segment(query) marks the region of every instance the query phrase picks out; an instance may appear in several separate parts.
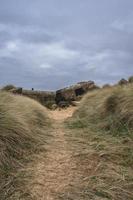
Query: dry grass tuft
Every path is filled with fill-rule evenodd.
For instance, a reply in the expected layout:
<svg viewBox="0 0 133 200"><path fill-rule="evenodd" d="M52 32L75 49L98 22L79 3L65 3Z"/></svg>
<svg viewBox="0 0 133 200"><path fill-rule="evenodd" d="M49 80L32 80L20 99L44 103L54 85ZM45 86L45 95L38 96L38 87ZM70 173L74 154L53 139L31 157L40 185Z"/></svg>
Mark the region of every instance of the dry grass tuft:
<svg viewBox="0 0 133 200"><path fill-rule="evenodd" d="M21 197L11 197L16 194L16 189L21 195L23 186L19 181L19 176L21 176L20 180L22 183L22 179L25 178L24 167L29 160L31 160L33 154L37 153L42 147L44 145L45 139L48 134L47 128L49 124L49 120L47 114L47 110L42 106L38 103L28 98L20 96L16 96L9 93L4 92L0 92L0 200L9 199L18 199Z"/></svg>

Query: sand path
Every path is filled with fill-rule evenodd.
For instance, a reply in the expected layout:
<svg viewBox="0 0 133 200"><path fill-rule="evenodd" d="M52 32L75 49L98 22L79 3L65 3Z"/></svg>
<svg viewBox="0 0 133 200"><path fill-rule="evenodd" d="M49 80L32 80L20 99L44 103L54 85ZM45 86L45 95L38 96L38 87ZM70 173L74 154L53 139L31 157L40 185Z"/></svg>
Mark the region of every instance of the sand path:
<svg viewBox="0 0 133 200"><path fill-rule="evenodd" d="M63 194L72 183L75 182L76 172L76 163L72 161L72 156L73 152L68 148L68 143L66 140L65 135L65 131L64 127L63 122L66 118L71 117L75 109L76 108L72 107L66 110L62 110L50 111L50 115L54 125L53 126L53 133L52 131L53 138L51 143L47 145L47 152L44 158L39 160L41 162L37 162L35 174L35 179L33 182L31 189L33 197L38 200L52 200L59 199L59 194Z"/></svg>

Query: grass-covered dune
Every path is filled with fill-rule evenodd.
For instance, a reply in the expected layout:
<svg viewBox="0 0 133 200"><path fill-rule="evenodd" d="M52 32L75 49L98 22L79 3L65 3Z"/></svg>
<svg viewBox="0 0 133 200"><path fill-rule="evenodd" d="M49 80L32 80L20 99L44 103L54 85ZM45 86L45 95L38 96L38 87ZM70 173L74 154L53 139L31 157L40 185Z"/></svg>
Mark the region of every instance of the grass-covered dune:
<svg viewBox="0 0 133 200"><path fill-rule="evenodd" d="M19 173L20 169L23 169L27 162L31 159L33 154L37 153L44 145L48 134L47 128L49 124L49 120L47 114L47 110L37 102L26 97L14 95L4 92L0 91L0 200L6 199L10 199L12 195L14 195L16 188L20 187L18 180L17 174ZM25 175L22 173L22 178ZM20 199L17 196L16 199Z"/></svg>
<svg viewBox="0 0 133 200"><path fill-rule="evenodd" d="M123 86L116 86L109 88L102 89L100 90L89 93L85 96L81 102L80 106L74 114L71 123L70 123L72 127L77 127L81 128L90 127L94 128L94 127L103 131L104 130L112 134L117 135L127 134L131 136L133 136L132 132L133 128L133 84L129 84L131 85Z"/></svg>
<svg viewBox="0 0 133 200"><path fill-rule="evenodd" d="M70 129L71 134L75 141L76 136L79 150L79 156L77 160L78 165L85 173L87 180L84 187L86 190L86 195L84 198L101 200L105 199L118 200L133 200L133 84L130 84L126 86L116 86L99 90L89 93L84 97L79 106L71 118L66 122ZM88 168L85 166L89 166L91 173L84 169Z"/></svg>

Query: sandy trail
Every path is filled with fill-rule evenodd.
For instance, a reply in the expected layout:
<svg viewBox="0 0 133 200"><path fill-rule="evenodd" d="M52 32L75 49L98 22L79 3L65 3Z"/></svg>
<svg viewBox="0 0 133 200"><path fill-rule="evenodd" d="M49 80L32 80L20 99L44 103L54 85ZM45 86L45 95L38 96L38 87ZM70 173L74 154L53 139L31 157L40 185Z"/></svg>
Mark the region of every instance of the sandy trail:
<svg viewBox="0 0 133 200"><path fill-rule="evenodd" d="M59 124L65 120L66 119L72 116L72 115L76 109L76 107L70 107L66 109L59 111L61 110L50 111L50 115L53 120L56 120Z"/></svg>
<svg viewBox="0 0 133 200"><path fill-rule="evenodd" d="M68 144L65 138L65 131L63 126L63 122L66 118L71 117L75 109L74 107L73 107L66 110L58 111L60 110L52 111L51 110L50 115L54 122L53 133L53 138L52 143L48 144L47 147L47 152L45 156L40 159L40 161L37 161L34 180L31 186L32 197L38 200L52 200L59 199L58 193L63 193L72 183L75 176L76 163L72 161L72 151L68 148Z"/></svg>
<svg viewBox="0 0 133 200"><path fill-rule="evenodd" d="M44 147L48 150L46 152L42 152L34 164L33 168L33 172L34 176L32 182L30 185L30 191L32 199L39 200L88 200L88 194L86 191L87 183L88 185L87 177L90 173L91 176L97 167L99 161L95 152L86 149L86 142L85 138L79 138L72 135L71 130L67 130L64 126L64 120L71 117L76 108L72 107L65 110L50 111L50 116L53 121L52 134L52 140Z"/></svg>

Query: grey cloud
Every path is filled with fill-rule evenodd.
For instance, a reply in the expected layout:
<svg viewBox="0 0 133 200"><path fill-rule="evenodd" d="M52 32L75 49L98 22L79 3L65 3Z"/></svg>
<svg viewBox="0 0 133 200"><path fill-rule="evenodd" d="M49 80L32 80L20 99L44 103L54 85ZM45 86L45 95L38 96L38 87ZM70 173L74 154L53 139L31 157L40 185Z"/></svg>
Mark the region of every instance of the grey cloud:
<svg viewBox="0 0 133 200"><path fill-rule="evenodd" d="M0 0L0 81L0 85L11 83L28 88L34 87L38 89L57 89L81 80L95 80L98 84L108 83L106 82L113 83L122 77L127 77L133 73L133 31L132 27L133 23L133 1L129 0L113 0L109 1L105 0L87 0L83 1L79 0L37 0L25 0L21 1L15 0Z"/></svg>

